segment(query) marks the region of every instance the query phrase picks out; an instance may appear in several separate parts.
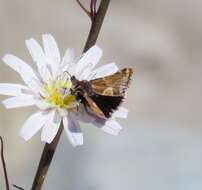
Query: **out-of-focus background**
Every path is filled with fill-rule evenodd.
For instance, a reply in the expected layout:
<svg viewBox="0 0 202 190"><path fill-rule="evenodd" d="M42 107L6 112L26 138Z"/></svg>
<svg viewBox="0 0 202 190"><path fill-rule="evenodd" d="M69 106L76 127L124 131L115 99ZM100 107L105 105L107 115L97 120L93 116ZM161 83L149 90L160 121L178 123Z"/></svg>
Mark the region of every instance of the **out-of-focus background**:
<svg viewBox="0 0 202 190"><path fill-rule="evenodd" d="M128 119L119 121L125 127L120 136L116 137L108 135L94 127L82 124L82 128L84 132L84 147L72 148L64 134L59 144L43 188L45 190L137 190L202 190L202 184L202 100L202 1L170 0L129 0L125 1L119 0L112 0L111 4L98 40L98 44L105 52L100 64L115 61L120 68L128 66L135 68L135 75L125 105L130 111ZM32 65L30 56L25 46L24 40L33 37L41 41L41 33L51 33L57 39L60 49L63 54L67 47L75 48L77 55L80 55L88 34L90 23L88 19L74 0L0 0L0 58L7 52L17 55ZM5 147L5 152L10 182L22 186L27 190L30 189L44 145L40 140L40 133L27 142L18 137L18 133L24 121L35 109L27 108L12 110L7 110L0 104L0 134L4 137ZM0 61L0 82L21 82L20 77ZM2 167L0 165L0 188L4 190ZM1 101L5 97L0 97Z"/></svg>

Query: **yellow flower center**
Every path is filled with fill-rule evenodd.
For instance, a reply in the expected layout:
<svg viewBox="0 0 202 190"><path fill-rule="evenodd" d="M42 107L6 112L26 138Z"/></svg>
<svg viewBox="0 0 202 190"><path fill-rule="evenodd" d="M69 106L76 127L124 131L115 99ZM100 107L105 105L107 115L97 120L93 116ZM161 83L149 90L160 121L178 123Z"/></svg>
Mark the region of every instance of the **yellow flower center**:
<svg viewBox="0 0 202 190"><path fill-rule="evenodd" d="M65 80L59 81L61 80L56 80L48 84L45 88L46 89L47 95L45 98L46 99L48 103L52 104L61 108L65 108L68 109L76 107L77 103L76 98L74 95L69 94L69 90L72 86L72 84L70 80Z"/></svg>

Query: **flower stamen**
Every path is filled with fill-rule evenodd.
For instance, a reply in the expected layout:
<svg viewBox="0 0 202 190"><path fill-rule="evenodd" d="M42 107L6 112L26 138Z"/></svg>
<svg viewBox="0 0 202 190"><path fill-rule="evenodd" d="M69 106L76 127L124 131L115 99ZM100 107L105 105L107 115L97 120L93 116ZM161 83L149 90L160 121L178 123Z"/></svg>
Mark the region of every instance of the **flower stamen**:
<svg viewBox="0 0 202 190"><path fill-rule="evenodd" d="M45 86L45 89L47 93L47 95L45 98L47 102L56 106L60 108L64 108L69 109L76 107L77 105L76 97L73 95L69 93L72 86L72 84L70 80L55 80Z"/></svg>

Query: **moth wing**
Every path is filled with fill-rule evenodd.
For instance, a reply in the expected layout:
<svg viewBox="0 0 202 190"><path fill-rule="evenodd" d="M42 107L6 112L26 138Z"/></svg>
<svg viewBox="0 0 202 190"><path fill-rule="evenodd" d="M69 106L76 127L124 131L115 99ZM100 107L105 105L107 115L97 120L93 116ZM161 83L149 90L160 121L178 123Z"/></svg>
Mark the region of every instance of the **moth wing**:
<svg viewBox="0 0 202 190"><path fill-rule="evenodd" d="M88 105L87 109L88 107L93 111L93 115L94 114L98 117L104 119L106 119L105 115L101 110L96 104L93 100L93 99L90 98L92 97L86 96L84 97Z"/></svg>
<svg viewBox="0 0 202 190"><path fill-rule="evenodd" d="M124 96L125 94L126 89L127 89L132 76L133 72L132 68L125 68L113 74L102 78L98 78L90 81L90 82L95 93L99 95L108 96Z"/></svg>
<svg viewBox="0 0 202 190"><path fill-rule="evenodd" d="M122 102L124 98L123 96L107 96L99 95L95 95L90 97L94 102L96 105L102 112L106 118L110 118L113 113L119 106Z"/></svg>

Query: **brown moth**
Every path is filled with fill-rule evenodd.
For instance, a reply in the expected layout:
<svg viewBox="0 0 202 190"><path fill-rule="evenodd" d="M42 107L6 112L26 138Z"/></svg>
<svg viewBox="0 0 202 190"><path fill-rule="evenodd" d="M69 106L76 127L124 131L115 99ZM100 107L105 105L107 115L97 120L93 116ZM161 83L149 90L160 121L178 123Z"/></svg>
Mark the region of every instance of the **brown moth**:
<svg viewBox="0 0 202 190"><path fill-rule="evenodd" d="M93 114L97 117L102 119L106 119L110 118L113 112L118 109L118 108L123 101L125 97L125 94L130 82L133 72L132 68L125 68L111 75L102 78L98 78L93 80L87 81L88 80L79 81L75 76L71 76L71 81L73 85L71 91L84 106L87 112Z"/></svg>

